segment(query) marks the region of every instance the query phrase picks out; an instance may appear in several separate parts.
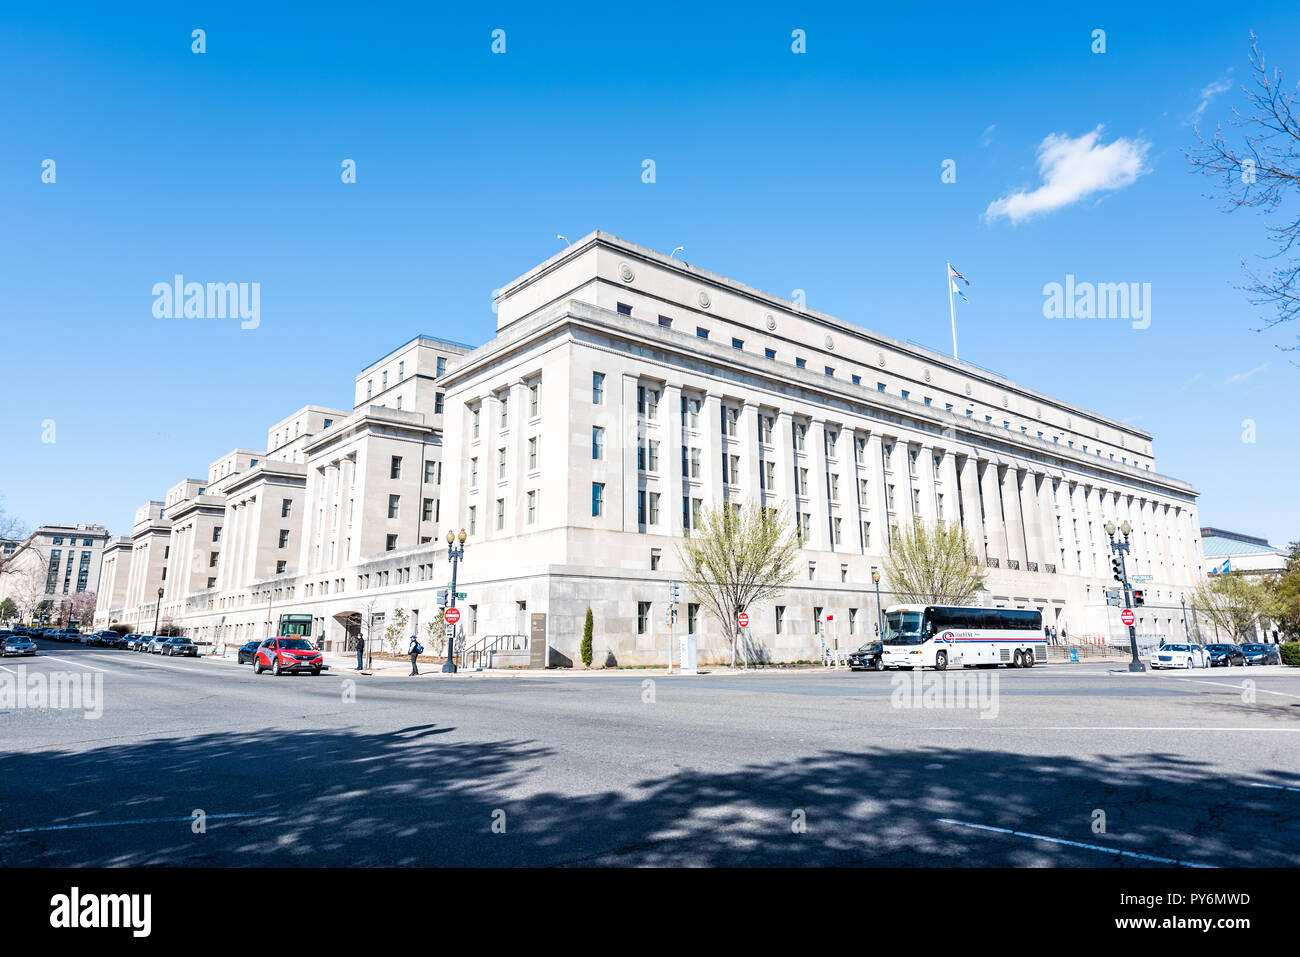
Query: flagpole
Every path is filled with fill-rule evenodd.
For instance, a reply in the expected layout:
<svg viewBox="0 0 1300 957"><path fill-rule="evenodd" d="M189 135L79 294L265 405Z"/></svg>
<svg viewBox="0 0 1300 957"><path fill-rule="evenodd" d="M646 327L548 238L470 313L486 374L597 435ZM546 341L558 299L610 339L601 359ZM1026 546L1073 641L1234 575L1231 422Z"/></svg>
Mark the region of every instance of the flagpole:
<svg viewBox="0 0 1300 957"><path fill-rule="evenodd" d="M952 268L950 262L946 264L946 282L949 295L950 305L950 316L953 342L954 360L958 361L958 355L957 340L955 326L955 306L953 298L953 285Z"/></svg>

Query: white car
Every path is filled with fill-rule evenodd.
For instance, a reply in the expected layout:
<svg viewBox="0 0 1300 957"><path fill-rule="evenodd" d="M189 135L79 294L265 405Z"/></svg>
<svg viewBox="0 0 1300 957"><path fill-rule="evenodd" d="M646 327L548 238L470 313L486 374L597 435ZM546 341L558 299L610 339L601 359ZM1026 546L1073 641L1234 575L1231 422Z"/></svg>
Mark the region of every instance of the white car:
<svg viewBox="0 0 1300 957"><path fill-rule="evenodd" d="M1149 665L1153 670L1164 668L1203 668L1209 666L1208 656L1204 648L1197 644L1163 644L1150 654Z"/></svg>

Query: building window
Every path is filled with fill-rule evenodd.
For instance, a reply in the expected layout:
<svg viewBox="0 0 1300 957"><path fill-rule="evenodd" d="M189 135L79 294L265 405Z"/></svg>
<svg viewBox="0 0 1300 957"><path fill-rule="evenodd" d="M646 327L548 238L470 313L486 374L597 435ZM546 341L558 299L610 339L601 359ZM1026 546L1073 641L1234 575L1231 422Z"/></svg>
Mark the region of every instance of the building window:
<svg viewBox="0 0 1300 957"><path fill-rule="evenodd" d="M603 442L604 428L600 427L592 427L591 452L591 456L593 460L601 460L603 457Z"/></svg>
<svg viewBox="0 0 1300 957"><path fill-rule="evenodd" d="M662 556L662 550L658 548L651 548L650 566L650 570L659 570L660 568Z"/></svg>
<svg viewBox="0 0 1300 957"><path fill-rule="evenodd" d="M814 606L814 634L819 635L823 633L823 608L819 606Z"/></svg>
<svg viewBox="0 0 1300 957"><path fill-rule="evenodd" d="M399 382L404 380L404 361L399 361L398 378Z"/></svg>
<svg viewBox="0 0 1300 957"><path fill-rule="evenodd" d="M207 580L207 588L214 588L216 585L216 577L209 577Z"/></svg>
<svg viewBox="0 0 1300 957"><path fill-rule="evenodd" d="M658 320L660 327L671 328L673 320L670 318L659 314Z"/></svg>
<svg viewBox="0 0 1300 957"><path fill-rule="evenodd" d="M367 386L366 397L368 398L372 397L373 393L373 379L367 381Z"/></svg>
<svg viewBox="0 0 1300 957"><path fill-rule="evenodd" d="M620 315L629 316L632 314L632 306L629 304L621 303L617 303L617 310Z"/></svg>
<svg viewBox="0 0 1300 957"><path fill-rule="evenodd" d="M806 368L806 359L796 357L795 363L797 368Z"/></svg>
<svg viewBox="0 0 1300 957"><path fill-rule="evenodd" d="M776 359L776 352L774 349L766 348L765 351L765 358L770 359Z"/></svg>
<svg viewBox="0 0 1300 957"><path fill-rule="evenodd" d="M637 494L638 496L638 524L642 525L646 525L646 492L640 489Z"/></svg>
<svg viewBox="0 0 1300 957"><path fill-rule="evenodd" d="M743 340L733 337L732 340L732 345L733 349L743 350L744 344Z"/></svg>
<svg viewBox="0 0 1300 957"><path fill-rule="evenodd" d="M868 521L862 521L863 547L866 548L871 548L871 523Z"/></svg>
<svg viewBox="0 0 1300 957"><path fill-rule="evenodd" d="M440 376L444 374L446 370L446 357L439 356L436 360L436 376Z"/></svg>
<svg viewBox="0 0 1300 957"><path fill-rule="evenodd" d="M857 633L857 618L858 608L850 608L848 625L849 629L849 635L852 636Z"/></svg>
<svg viewBox="0 0 1300 957"><path fill-rule="evenodd" d="M472 437L476 439L479 437L480 431L480 409L475 408L471 413L472 429Z"/></svg>
<svg viewBox="0 0 1300 957"><path fill-rule="evenodd" d="M212 568L217 566L219 559L219 552L212 551L214 552L210 552L209 561L209 567Z"/></svg>
<svg viewBox="0 0 1300 957"><path fill-rule="evenodd" d="M780 635L784 633L785 606L778 606L775 606L775 634Z"/></svg>
<svg viewBox="0 0 1300 957"><path fill-rule="evenodd" d="M470 461L470 472L469 483L471 488L478 486L478 457L472 457Z"/></svg>
<svg viewBox="0 0 1300 957"><path fill-rule="evenodd" d="M603 513L603 509L604 491L605 487L604 483L592 483L591 513L593 517L600 517Z"/></svg>
<svg viewBox="0 0 1300 957"><path fill-rule="evenodd" d="M401 475L402 456L392 456L390 464L390 479L400 479Z"/></svg>
<svg viewBox="0 0 1300 957"><path fill-rule="evenodd" d="M529 387L529 412L530 418L536 418L539 413L539 405L540 387L539 383L532 383Z"/></svg>
<svg viewBox="0 0 1300 957"><path fill-rule="evenodd" d="M222 526L214 526L212 534L212 542L219 542L221 538Z"/></svg>
<svg viewBox="0 0 1300 957"><path fill-rule="evenodd" d="M528 469L531 471L537 469L538 459L538 437L530 437L528 444Z"/></svg>
<svg viewBox="0 0 1300 957"><path fill-rule="evenodd" d="M709 337L709 330L703 327L697 327L696 333L697 337L703 339L707 340Z"/></svg>
<svg viewBox="0 0 1300 957"><path fill-rule="evenodd" d="M659 523L660 497L660 493L652 491L649 495L649 524L656 525Z"/></svg>
<svg viewBox="0 0 1300 957"><path fill-rule="evenodd" d="M398 541L398 534L388 534L386 537L386 551L391 551L396 550Z"/></svg>
<svg viewBox="0 0 1300 957"><path fill-rule="evenodd" d="M699 603L688 603L687 608L687 633L690 635L696 635L698 626Z"/></svg>
<svg viewBox="0 0 1300 957"><path fill-rule="evenodd" d="M276 573L281 574L285 573L287 566L287 560L278 560L276 564Z"/></svg>
<svg viewBox="0 0 1300 957"><path fill-rule="evenodd" d="M537 506L537 491L533 490L527 493L527 524L534 524L536 520Z"/></svg>
<svg viewBox="0 0 1300 957"><path fill-rule="evenodd" d="M279 530L278 547L282 549L287 547L290 534L290 531L286 529Z"/></svg>
<svg viewBox="0 0 1300 957"><path fill-rule="evenodd" d="M598 372L593 373L592 388L592 400L593 404L600 405L604 403L604 392L605 374Z"/></svg>
<svg viewBox="0 0 1300 957"><path fill-rule="evenodd" d="M496 499L496 530L504 530L505 514L505 499Z"/></svg>
<svg viewBox="0 0 1300 957"><path fill-rule="evenodd" d="M281 516L285 518L290 517L292 505L292 499L282 499Z"/></svg>
<svg viewBox="0 0 1300 957"><path fill-rule="evenodd" d="M430 498L424 498L422 504L422 521L432 521L434 518L434 500Z"/></svg>
<svg viewBox="0 0 1300 957"><path fill-rule="evenodd" d="M426 461L424 467L424 482L427 484L431 484L435 482L436 472L436 467L437 463L430 461Z"/></svg>
<svg viewBox="0 0 1300 957"><path fill-rule="evenodd" d="M638 602L637 625L637 633L641 635L647 634L649 630L651 607L651 602Z"/></svg>
<svg viewBox="0 0 1300 957"><path fill-rule="evenodd" d="M508 427L509 419L509 394L502 394L499 399L499 408L500 412L499 419L499 426L502 430Z"/></svg>
<svg viewBox="0 0 1300 957"><path fill-rule="evenodd" d="M837 517L832 517L832 528L833 544L837 545L841 544L841 518Z"/></svg>
<svg viewBox="0 0 1300 957"><path fill-rule="evenodd" d="M833 377L835 373L834 367L825 366L825 375L828 377Z"/></svg>
<svg viewBox="0 0 1300 957"><path fill-rule="evenodd" d="M503 447L498 449L498 479L505 479L507 476L507 449Z"/></svg>
<svg viewBox="0 0 1300 957"><path fill-rule="evenodd" d="M394 519L398 518L400 496L395 494L390 494L388 498L388 519Z"/></svg>
<svg viewBox="0 0 1300 957"><path fill-rule="evenodd" d="M442 414L444 411L444 393L439 392L435 394L435 405L434 410L435 414Z"/></svg>
<svg viewBox="0 0 1300 957"><path fill-rule="evenodd" d="M388 371L383 371L382 376L381 388L386 390L388 383Z"/></svg>
<svg viewBox="0 0 1300 957"><path fill-rule="evenodd" d="M682 420L682 426L692 429L698 429L699 425L699 415L701 404L700 398L682 396L681 400Z"/></svg>
<svg viewBox="0 0 1300 957"><path fill-rule="evenodd" d="M877 382L877 389L880 394L886 392L886 384L882 382Z"/></svg>
<svg viewBox="0 0 1300 957"><path fill-rule="evenodd" d="M468 512L468 534L472 535L476 533L477 514L477 506L470 506Z"/></svg>
<svg viewBox="0 0 1300 957"><path fill-rule="evenodd" d="M659 470L659 441L651 439L648 443L648 451L647 470L656 474Z"/></svg>

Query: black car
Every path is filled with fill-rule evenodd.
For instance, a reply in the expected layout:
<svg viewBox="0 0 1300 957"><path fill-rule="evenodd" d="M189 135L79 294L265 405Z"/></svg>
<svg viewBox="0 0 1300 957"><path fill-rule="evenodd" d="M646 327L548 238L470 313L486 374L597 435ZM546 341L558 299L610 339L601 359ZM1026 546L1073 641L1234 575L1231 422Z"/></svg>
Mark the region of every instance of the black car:
<svg viewBox="0 0 1300 957"><path fill-rule="evenodd" d="M192 640L186 637L172 637L165 640L161 645L159 651L163 656L198 656L198 649Z"/></svg>
<svg viewBox="0 0 1300 957"><path fill-rule="evenodd" d="M1210 667L1223 666L1227 667L1236 666L1245 666L1247 662L1243 650L1234 644L1224 643L1217 643L1204 646L1208 655Z"/></svg>
<svg viewBox="0 0 1300 957"><path fill-rule="evenodd" d="M1240 646L1247 665L1281 664L1280 653L1276 645L1252 643Z"/></svg>
<svg viewBox="0 0 1300 957"><path fill-rule="evenodd" d="M261 640L254 640L246 643L239 648L237 652L237 664L252 664L256 650L261 643Z"/></svg>
<svg viewBox="0 0 1300 957"><path fill-rule="evenodd" d="M870 642L860 647L848 656L848 663L851 670L872 670L879 671L883 670L882 646L880 642Z"/></svg>

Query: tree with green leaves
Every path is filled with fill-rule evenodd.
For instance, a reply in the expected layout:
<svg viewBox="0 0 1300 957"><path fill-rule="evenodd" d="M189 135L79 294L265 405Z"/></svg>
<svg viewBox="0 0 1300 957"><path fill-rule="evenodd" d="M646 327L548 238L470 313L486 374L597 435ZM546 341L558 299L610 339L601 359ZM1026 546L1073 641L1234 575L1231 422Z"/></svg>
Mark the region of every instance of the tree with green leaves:
<svg viewBox="0 0 1300 957"><path fill-rule="evenodd" d="M441 648L445 650L440 655L445 653L446 638L445 608L439 608L438 612L426 626L429 648L434 649L436 654L440 654L435 649Z"/></svg>
<svg viewBox="0 0 1300 957"><path fill-rule="evenodd" d="M962 605L971 604L986 584L978 558L963 527L956 523L940 523L929 525L917 519L909 529L901 530L891 543L889 553L883 563L882 572L896 601L911 604L933 604Z"/></svg>
<svg viewBox="0 0 1300 957"><path fill-rule="evenodd" d="M586 667L590 668L593 658L593 641L594 621L592 609L588 607L586 611L583 634L580 650L580 657Z"/></svg>
<svg viewBox="0 0 1300 957"><path fill-rule="evenodd" d="M398 607L393 613L385 629L384 635L385 643L389 652L393 654L400 654L405 650L402 646L402 642L406 634L408 618L403 608Z"/></svg>
<svg viewBox="0 0 1300 957"><path fill-rule="evenodd" d="M1272 617L1277 606L1265 583L1251 580L1238 571L1212 576L1198 586L1191 599L1197 612L1208 619L1234 643L1254 637L1257 623L1262 619Z"/></svg>
<svg viewBox="0 0 1300 957"><path fill-rule="evenodd" d="M794 579L800 546L796 524L783 510L750 502L741 504L725 503L719 507L702 507L696 525L677 545L677 556L683 570L684 582L710 614L718 620L731 648L731 667L735 667L739 633L738 616L755 604L776 596Z"/></svg>
<svg viewBox="0 0 1300 957"><path fill-rule="evenodd" d="M1300 640L1300 542L1291 542L1283 571L1266 579L1266 584L1275 605L1272 617L1282 635L1292 641Z"/></svg>
<svg viewBox="0 0 1300 957"><path fill-rule="evenodd" d="M18 613L18 607L11 597L5 597L0 603L0 621L9 621L16 617Z"/></svg>

